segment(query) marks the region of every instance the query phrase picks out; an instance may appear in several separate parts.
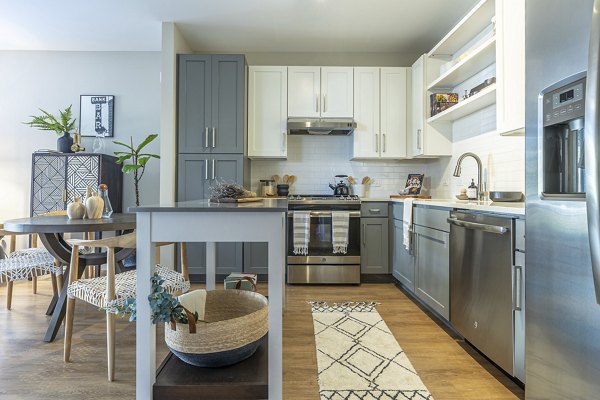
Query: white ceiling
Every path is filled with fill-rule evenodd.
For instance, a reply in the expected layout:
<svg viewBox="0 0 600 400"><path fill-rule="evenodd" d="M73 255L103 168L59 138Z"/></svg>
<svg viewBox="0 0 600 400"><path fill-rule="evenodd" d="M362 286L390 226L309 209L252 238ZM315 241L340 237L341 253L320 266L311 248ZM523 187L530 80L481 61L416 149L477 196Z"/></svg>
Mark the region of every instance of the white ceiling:
<svg viewBox="0 0 600 400"><path fill-rule="evenodd" d="M161 46L161 21L175 21L192 49L199 51L256 52L354 52L419 53L429 50L478 0L151 0L0 0L0 50L151 51L159 51Z"/></svg>

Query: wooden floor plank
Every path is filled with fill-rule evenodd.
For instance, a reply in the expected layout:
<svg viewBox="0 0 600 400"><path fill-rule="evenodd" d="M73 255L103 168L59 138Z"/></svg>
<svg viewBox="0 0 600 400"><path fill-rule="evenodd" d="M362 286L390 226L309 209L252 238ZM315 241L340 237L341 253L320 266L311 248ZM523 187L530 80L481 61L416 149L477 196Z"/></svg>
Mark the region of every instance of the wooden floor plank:
<svg viewBox="0 0 600 400"><path fill-rule="evenodd" d="M364 284L360 286L288 286L283 330L284 358L284 400L318 400L317 366L311 313L308 300L325 300L329 302L374 300L382 303L376 307L436 400L523 399L523 391L483 357L434 320L393 284ZM49 398L74 399L134 399L135 392L135 324L117 318L116 361L115 382L109 383L106 378L106 343L104 315L94 307L82 302L77 303L75 318L71 362L66 365L62 360L63 333L62 327L54 343L42 342L49 318L44 314L52 293L51 281L47 276L39 279L38 295L31 294L31 282L19 282L14 285L12 310L0 309L0 399L21 400ZM157 366L167 353L163 340L162 329L157 328ZM6 285L0 287L0 304L4 305ZM259 290L265 294L266 285L259 285Z"/></svg>

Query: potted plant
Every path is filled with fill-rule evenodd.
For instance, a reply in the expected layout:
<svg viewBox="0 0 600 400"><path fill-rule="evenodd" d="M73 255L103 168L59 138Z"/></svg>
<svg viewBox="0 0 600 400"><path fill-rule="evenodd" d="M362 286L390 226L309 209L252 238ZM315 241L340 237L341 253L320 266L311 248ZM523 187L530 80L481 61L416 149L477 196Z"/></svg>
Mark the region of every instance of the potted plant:
<svg viewBox="0 0 600 400"><path fill-rule="evenodd" d="M71 147L73 144L73 139L70 135L70 131L73 130L75 124L75 120L72 116L72 104L63 111L59 110L59 116L58 118L44 110L40 108L42 114L38 116L31 116L31 121L24 123L32 127L42 130L49 131L53 131L59 136L57 140L57 151L64 153L72 153Z"/></svg>
<svg viewBox="0 0 600 400"><path fill-rule="evenodd" d="M133 143L133 138L130 138L130 145L115 140L114 143L125 148L127 151L117 151L113 153L118 157L116 164L123 164L122 171L125 173L133 173L134 177L134 183L136 206L140 206L140 197L139 184L144 174L147 164L151 158L160 159L159 155L148 153L142 153L143 149L159 135L156 134L149 134L136 148Z"/></svg>

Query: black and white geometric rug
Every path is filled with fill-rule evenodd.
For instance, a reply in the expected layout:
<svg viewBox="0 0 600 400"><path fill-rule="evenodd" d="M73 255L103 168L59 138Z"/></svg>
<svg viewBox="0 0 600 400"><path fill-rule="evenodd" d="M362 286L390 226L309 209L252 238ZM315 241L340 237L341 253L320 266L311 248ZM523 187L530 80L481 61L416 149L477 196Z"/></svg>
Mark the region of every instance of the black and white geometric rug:
<svg viewBox="0 0 600 400"><path fill-rule="evenodd" d="M395 400L399 399L424 400L434 400L383 320L375 308L376 302L355 302L328 304L324 302L310 302L312 310L317 354L318 376L321 400Z"/></svg>

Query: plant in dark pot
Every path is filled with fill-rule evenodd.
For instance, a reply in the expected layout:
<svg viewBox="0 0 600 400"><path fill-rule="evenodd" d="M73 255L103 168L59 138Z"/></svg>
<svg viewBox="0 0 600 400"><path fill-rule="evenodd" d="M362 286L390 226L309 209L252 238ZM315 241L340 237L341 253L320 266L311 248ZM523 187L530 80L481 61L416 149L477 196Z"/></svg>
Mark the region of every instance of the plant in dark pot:
<svg viewBox="0 0 600 400"><path fill-rule="evenodd" d="M63 111L59 110L59 116L58 118L44 110L40 109L42 114L38 116L31 116L31 121L24 123L32 127L42 130L49 131L53 131L59 136L57 140L57 151L64 153L72 153L71 147L73 144L73 139L69 133L74 129L75 120L72 116L72 104Z"/></svg>
<svg viewBox="0 0 600 400"><path fill-rule="evenodd" d="M134 145L132 136L130 139L130 144L126 144L118 141L113 141L116 145L121 146L125 150L113 152L118 158L116 164L122 164L122 171L125 173L133 173L135 196L136 206L140 207L140 182L145 172L148 162L153 158L160 159L159 155L143 152L143 149L157 137L157 134L150 134L137 146ZM123 261L125 268L132 268L136 266L136 259L135 252Z"/></svg>

